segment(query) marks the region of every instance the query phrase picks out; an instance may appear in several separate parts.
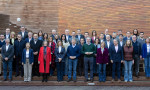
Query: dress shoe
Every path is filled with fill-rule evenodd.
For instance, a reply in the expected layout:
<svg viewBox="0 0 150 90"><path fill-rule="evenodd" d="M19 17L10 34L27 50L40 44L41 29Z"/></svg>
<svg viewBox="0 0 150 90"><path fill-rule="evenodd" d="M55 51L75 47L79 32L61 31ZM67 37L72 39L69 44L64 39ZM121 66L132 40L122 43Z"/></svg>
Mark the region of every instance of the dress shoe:
<svg viewBox="0 0 150 90"><path fill-rule="evenodd" d="M84 82L87 82L89 80L85 78Z"/></svg>
<svg viewBox="0 0 150 90"><path fill-rule="evenodd" d="M71 80L72 79L68 79L67 82L70 82Z"/></svg>

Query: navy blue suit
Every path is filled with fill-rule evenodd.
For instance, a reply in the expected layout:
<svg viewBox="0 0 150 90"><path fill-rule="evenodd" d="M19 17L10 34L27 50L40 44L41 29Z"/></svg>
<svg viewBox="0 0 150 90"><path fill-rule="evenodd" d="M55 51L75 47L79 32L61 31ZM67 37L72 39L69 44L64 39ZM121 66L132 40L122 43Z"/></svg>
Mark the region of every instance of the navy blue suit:
<svg viewBox="0 0 150 90"><path fill-rule="evenodd" d="M115 72L117 69L117 76L119 80L120 78L120 74L121 64L121 60L123 60L123 51L122 47L118 45L118 50L116 53L115 47L113 44L110 50L110 58L113 62L112 69L112 78L115 79Z"/></svg>
<svg viewBox="0 0 150 90"><path fill-rule="evenodd" d="M80 37L80 40L79 38L77 34L75 37L79 40L79 43L81 38L85 38L83 37L85 36L81 34Z"/></svg>
<svg viewBox="0 0 150 90"><path fill-rule="evenodd" d="M26 38L25 41L25 43L30 43L29 40L29 38ZM32 38L30 41L32 41L34 39Z"/></svg>
<svg viewBox="0 0 150 90"><path fill-rule="evenodd" d="M14 44L14 49L16 61L16 76L20 75L19 74L19 69L21 66L21 76L23 76L23 67L21 63L22 54L23 50L25 47L25 42L26 41L22 40L19 42L17 39Z"/></svg>
<svg viewBox="0 0 150 90"><path fill-rule="evenodd" d="M58 81L62 81L63 80L63 76L64 64L65 61L64 58L66 54L65 52L65 48L63 47L61 47L61 51L59 53L59 48L56 48L55 51L56 61L55 59L57 70L57 79ZM62 58L61 62L59 62L58 58Z"/></svg>
<svg viewBox="0 0 150 90"><path fill-rule="evenodd" d="M68 35L68 41L66 37L66 41L69 42L69 38L71 38L72 36ZM66 36L67 37L67 36Z"/></svg>
<svg viewBox="0 0 150 90"><path fill-rule="evenodd" d="M59 48L56 48L55 50L55 54L56 58L55 62L58 62L59 61L58 58L62 58L62 62L64 62L64 58L66 54L65 51L66 53L65 48L61 48L61 52L59 54Z"/></svg>
<svg viewBox="0 0 150 90"><path fill-rule="evenodd" d="M22 32L17 33L20 34L21 34L23 40L26 40L24 39L28 38L28 32L26 30L24 33L24 37L22 36Z"/></svg>
<svg viewBox="0 0 150 90"><path fill-rule="evenodd" d="M128 37L124 37L123 40L124 41L126 42L127 38ZM130 40L132 40L132 37L130 37Z"/></svg>

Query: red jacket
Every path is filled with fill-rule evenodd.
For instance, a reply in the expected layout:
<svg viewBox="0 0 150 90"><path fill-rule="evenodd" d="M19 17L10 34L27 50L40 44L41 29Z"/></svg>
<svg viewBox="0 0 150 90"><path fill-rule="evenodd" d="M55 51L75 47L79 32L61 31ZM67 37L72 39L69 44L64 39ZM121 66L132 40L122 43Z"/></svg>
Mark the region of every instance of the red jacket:
<svg viewBox="0 0 150 90"><path fill-rule="evenodd" d="M46 61L46 72L44 69L44 47L41 47L39 53L38 61L40 61L39 68L39 72L42 73L49 73L50 68L51 56L51 51L50 47L47 47L47 51L46 56L47 54Z"/></svg>

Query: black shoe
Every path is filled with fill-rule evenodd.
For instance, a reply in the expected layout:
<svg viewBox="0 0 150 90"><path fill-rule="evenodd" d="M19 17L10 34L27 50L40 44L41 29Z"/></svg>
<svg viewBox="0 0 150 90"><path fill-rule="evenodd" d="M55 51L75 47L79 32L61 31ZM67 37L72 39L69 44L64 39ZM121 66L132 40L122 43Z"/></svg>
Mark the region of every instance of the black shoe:
<svg viewBox="0 0 150 90"><path fill-rule="evenodd" d="M19 76L19 74L16 74L15 77Z"/></svg>
<svg viewBox="0 0 150 90"><path fill-rule="evenodd" d="M68 79L67 82L70 82L71 80L72 79Z"/></svg>
<svg viewBox="0 0 150 90"><path fill-rule="evenodd" d="M44 82L44 79L42 79L42 82Z"/></svg>
<svg viewBox="0 0 150 90"><path fill-rule="evenodd" d="M84 82L87 82L88 80L89 79L85 79Z"/></svg>
<svg viewBox="0 0 150 90"><path fill-rule="evenodd" d="M78 80L75 79L72 81L76 82Z"/></svg>
<svg viewBox="0 0 150 90"><path fill-rule="evenodd" d="M137 78L139 78L139 75L136 75Z"/></svg>
<svg viewBox="0 0 150 90"><path fill-rule="evenodd" d="M22 77L25 75L21 74L21 78Z"/></svg>
<svg viewBox="0 0 150 90"><path fill-rule="evenodd" d="M57 82L60 82L60 80L57 80Z"/></svg>
<svg viewBox="0 0 150 90"><path fill-rule="evenodd" d="M45 82L49 81L47 80L49 79L45 79Z"/></svg>
<svg viewBox="0 0 150 90"><path fill-rule="evenodd" d="M7 79L2 80L5 81L7 81Z"/></svg>
<svg viewBox="0 0 150 90"><path fill-rule="evenodd" d="M93 79L89 80L92 82L93 82Z"/></svg>

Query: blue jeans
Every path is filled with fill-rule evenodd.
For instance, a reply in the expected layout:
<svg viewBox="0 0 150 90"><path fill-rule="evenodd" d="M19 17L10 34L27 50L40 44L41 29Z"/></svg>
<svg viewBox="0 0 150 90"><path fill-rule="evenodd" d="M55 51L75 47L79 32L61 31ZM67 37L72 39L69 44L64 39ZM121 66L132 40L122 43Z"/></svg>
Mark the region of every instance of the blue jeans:
<svg viewBox="0 0 150 90"><path fill-rule="evenodd" d="M63 71L64 67L63 69L64 65L64 62L56 62L57 74L57 80L62 81L63 79Z"/></svg>
<svg viewBox="0 0 150 90"><path fill-rule="evenodd" d="M99 81L106 81L106 64L99 64Z"/></svg>
<svg viewBox="0 0 150 90"><path fill-rule="evenodd" d="M90 65L90 78L93 79L93 66L94 58L92 57L84 57L84 64L85 74L85 78L88 79L88 65Z"/></svg>
<svg viewBox="0 0 150 90"><path fill-rule="evenodd" d="M124 72L124 80L127 81L133 80L132 77L132 64L133 64L132 60L130 61L126 61L125 59L124 64L125 69Z"/></svg>
<svg viewBox="0 0 150 90"><path fill-rule="evenodd" d="M112 78L115 79L115 71L117 71L117 78L120 79L120 74L121 62L113 62L112 67Z"/></svg>
<svg viewBox="0 0 150 90"><path fill-rule="evenodd" d="M148 58L144 58L145 69L145 73L146 77L150 77L150 56L146 57Z"/></svg>
<svg viewBox="0 0 150 90"><path fill-rule="evenodd" d="M68 57L66 55L64 59L65 59L65 60L64 73L64 75L68 75L68 68L69 64L68 66L69 61L68 63Z"/></svg>
<svg viewBox="0 0 150 90"><path fill-rule="evenodd" d="M68 79L71 79L72 71L73 68L73 79L76 80L77 65L78 59L72 59L74 60L70 59L68 60L69 62L69 66Z"/></svg>
<svg viewBox="0 0 150 90"><path fill-rule="evenodd" d="M4 75L3 73L4 79L7 79L7 67L8 65L9 73L9 79L12 79L12 61L3 61L3 69Z"/></svg>

